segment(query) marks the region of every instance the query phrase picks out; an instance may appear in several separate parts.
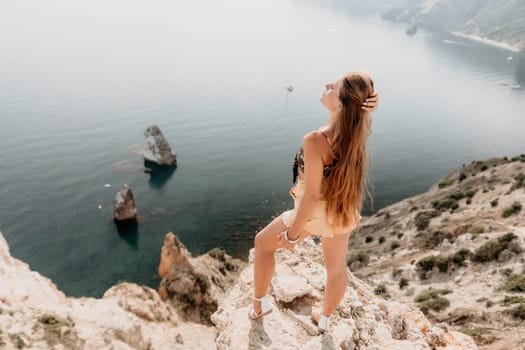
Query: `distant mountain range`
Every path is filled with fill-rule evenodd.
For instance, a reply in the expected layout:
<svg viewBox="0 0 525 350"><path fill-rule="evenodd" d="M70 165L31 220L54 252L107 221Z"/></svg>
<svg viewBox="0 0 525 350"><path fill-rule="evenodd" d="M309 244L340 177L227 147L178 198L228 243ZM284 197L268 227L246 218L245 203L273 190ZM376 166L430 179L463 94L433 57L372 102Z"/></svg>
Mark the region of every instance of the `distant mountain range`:
<svg viewBox="0 0 525 350"><path fill-rule="evenodd" d="M525 50L525 0L392 0L388 1L382 0L348 0L353 9L362 12L364 7L369 11L380 12L384 19L406 23L431 30L444 31L465 35L475 39L486 40L507 44L515 50Z"/></svg>

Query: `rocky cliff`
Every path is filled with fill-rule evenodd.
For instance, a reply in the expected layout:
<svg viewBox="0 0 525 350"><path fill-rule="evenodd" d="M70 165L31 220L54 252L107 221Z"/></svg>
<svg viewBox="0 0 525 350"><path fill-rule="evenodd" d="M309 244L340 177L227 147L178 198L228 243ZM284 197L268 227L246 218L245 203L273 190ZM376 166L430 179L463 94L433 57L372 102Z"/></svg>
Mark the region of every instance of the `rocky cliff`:
<svg viewBox="0 0 525 350"><path fill-rule="evenodd" d="M348 263L354 273L372 285L376 294L388 300L394 300L418 307L434 322L448 322L454 329L473 335L480 349L525 349L525 257L524 253L525 231L525 173L525 154L515 157L493 158L465 164L441 179L425 193L404 200L384 208L364 221L361 227L353 233L350 243Z"/></svg>
<svg viewBox="0 0 525 350"><path fill-rule="evenodd" d="M471 337L451 330L445 323L433 325L415 308L398 302L385 300L374 295L365 284L350 273L351 284L340 307L336 310L329 334L319 335L308 318L311 306L321 302L324 280L321 246L313 240L305 241L293 254L287 251L278 251L276 273L272 283L271 295L277 306L273 313L259 321L251 321L246 317L250 301L253 265L248 265L230 287L225 287L228 280L225 276L237 269L224 267L233 262L216 251L211 258L221 263L212 261L208 271L197 266L210 257L203 259L189 257L180 242L169 239L164 243L172 246L165 250L164 257L172 257L159 270L167 272L161 286L164 302L154 289L130 283L121 283L109 289L101 299L87 298L69 298L59 291L50 280L31 270L28 265L12 257L3 237L0 233L0 348L12 349L251 349L477 349ZM188 311L189 306L198 312L204 305L203 322L193 323L194 313ZM211 323L207 324L206 319L211 300L217 296L217 308L210 317ZM182 252L183 258L171 256L167 251ZM197 292L196 296L188 295L188 291ZM189 286L187 290L180 290L183 285Z"/></svg>
<svg viewBox="0 0 525 350"><path fill-rule="evenodd" d="M465 35L475 39L492 41L502 44L516 51L523 50L525 46L525 2L520 0L395 0L391 1L373 0L366 1L356 0L349 0L355 10L364 7L382 13L385 19L404 22L433 30L444 31Z"/></svg>

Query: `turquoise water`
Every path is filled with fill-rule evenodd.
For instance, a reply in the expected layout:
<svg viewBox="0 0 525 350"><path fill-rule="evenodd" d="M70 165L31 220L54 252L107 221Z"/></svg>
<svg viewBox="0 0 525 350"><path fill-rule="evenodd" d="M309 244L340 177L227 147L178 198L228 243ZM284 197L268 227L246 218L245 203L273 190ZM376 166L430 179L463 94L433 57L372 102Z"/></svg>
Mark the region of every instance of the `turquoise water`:
<svg viewBox="0 0 525 350"><path fill-rule="evenodd" d="M223 247L234 256L246 258L256 232L277 214L290 207L291 163L303 134L324 124L327 116L318 100L325 83L352 69L367 69L382 95L381 108L374 115L374 132L368 144L372 158L371 177L376 209L427 190L430 185L456 167L474 159L523 153L525 90L509 88L512 84L525 86L524 59L503 50L429 33L406 37L403 26L338 10L328 2L270 1L251 3L233 0L217 3L207 0L181 5L167 0L151 4L123 1L96 1L81 5L59 0L42 3L26 1L0 5L0 39L4 45L0 61L0 228L10 245L12 254L54 281L66 294L98 296L117 281L126 280L157 287L160 280L156 274L164 234L174 231L195 256L214 247ZM178 168L153 178L142 170L143 160L132 152L134 147L143 143L143 130L151 124L158 124L178 155ZM132 187L141 219L136 232L120 235L112 220L112 201L119 186L126 183ZM291 94L283 88L290 83L296 88Z"/></svg>

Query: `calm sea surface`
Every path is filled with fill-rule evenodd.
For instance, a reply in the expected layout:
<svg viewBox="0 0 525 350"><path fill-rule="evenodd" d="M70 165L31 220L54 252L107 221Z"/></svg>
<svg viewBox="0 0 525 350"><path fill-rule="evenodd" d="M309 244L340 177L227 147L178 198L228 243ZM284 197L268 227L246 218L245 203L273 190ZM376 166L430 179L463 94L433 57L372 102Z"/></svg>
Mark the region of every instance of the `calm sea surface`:
<svg viewBox="0 0 525 350"><path fill-rule="evenodd" d="M0 5L0 191L0 228L10 245L12 254L55 282L68 295L99 296L117 281L125 280L157 287L160 280L156 274L162 242L167 232L175 232L194 255L220 246L236 257L246 258L256 232L277 214L293 205L288 193L291 182L291 163L303 134L324 124L328 115L318 101L324 85L349 70L360 69L370 72L382 97L380 109L374 113L373 134L368 141L372 159L371 176L376 209L427 190L429 186L456 167L476 159L525 153L525 90L510 87L525 84L525 60L506 51L421 31L414 37L405 36L405 25L385 22L377 18L353 16L352 9L340 10L332 2L279 0L251 2L236 0L175 2L103 1L77 2L65 1L10 1ZM144 142L143 130L152 124L158 124L178 155L178 168L153 176L143 172L143 160L131 150ZM119 234L112 220L112 201L118 188L125 182L132 187L141 219L137 232ZM290 93L284 89L288 83L296 88Z"/></svg>

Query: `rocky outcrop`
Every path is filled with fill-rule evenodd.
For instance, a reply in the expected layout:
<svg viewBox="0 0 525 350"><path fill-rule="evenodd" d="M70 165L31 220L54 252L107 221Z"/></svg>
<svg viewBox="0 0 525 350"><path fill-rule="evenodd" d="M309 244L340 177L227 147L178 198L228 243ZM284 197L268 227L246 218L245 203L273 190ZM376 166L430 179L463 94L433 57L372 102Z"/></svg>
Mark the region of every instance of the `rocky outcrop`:
<svg viewBox="0 0 525 350"><path fill-rule="evenodd" d="M206 324L210 324L210 316L217 310L218 302L230 286L235 282L244 263L238 259L233 259L222 250L214 249L208 253L193 259L190 254L174 233L168 233L161 250L161 257L159 267L159 275L163 278L159 287L159 294L166 300L171 300L173 304L185 319Z"/></svg>
<svg viewBox="0 0 525 350"><path fill-rule="evenodd" d="M247 315L253 291L253 264L242 272L239 281L220 304L219 310L211 317L219 332L216 342L218 349L256 348L261 349L359 349L477 349L471 337L451 330L446 324L432 325L421 312L414 308L397 302L383 300L375 296L365 284L349 272L350 284L343 300L332 316L331 326L328 333L320 335L309 319L312 307L321 304L325 278L321 246L313 240L307 240L292 253L286 250L278 251L276 255L276 270L272 282L270 294L276 306L272 313L257 321L248 322ZM250 257L253 262L253 248Z"/></svg>
<svg viewBox="0 0 525 350"><path fill-rule="evenodd" d="M525 344L525 313L519 310L525 310L525 269L524 258L525 244L525 197L525 153L519 156L487 159L464 164L452 171L429 188L427 192L406 199L383 208L373 216L363 219L360 227L353 232L350 241L348 263L355 274L370 284L385 297L423 309L434 322L446 321L455 329L473 335L480 349L486 350L501 349L520 349L520 344Z"/></svg>
<svg viewBox="0 0 525 350"><path fill-rule="evenodd" d="M175 153L165 138L158 126L154 125L145 129L144 134L146 141L146 147L141 153L146 160L152 162L156 163L160 165L176 165L176 157Z"/></svg>
<svg viewBox="0 0 525 350"><path fill-rule="evenodd" d="M391 8L383 13L383 17L390 20L405 22L433 30L446 31L461 34L466 37L475 38L494 45L499 43L503 47L517 51L525 49L525 28L522 23L525 15L525 3L513 0L493 0L489 1L471 0L415 0L411 1L397 0L387 3Z"/></svg>
<svg viewBox="0 0 525 350"><path fill-rule="evenodd" d="M114 209L113 211L114 219L118 221L131 220L137 220L137 210L135 204L134 197L131 188L126 184L124 184L117 193L114 199L113 204Z"/></svg>
<svg viewBox="0 0 525 350"><path fill-rule="evenodd" d="M48 279L29 269L28 265L17 259L11 257L6 241L0 232L0 349L7 349L180 349L215 349L216 329L189 322L181 322L176 310L168 303L162 302L156 291L151 288L130 283L121 283L109 289L101 299L91 298L68 298Z"/></svg>

